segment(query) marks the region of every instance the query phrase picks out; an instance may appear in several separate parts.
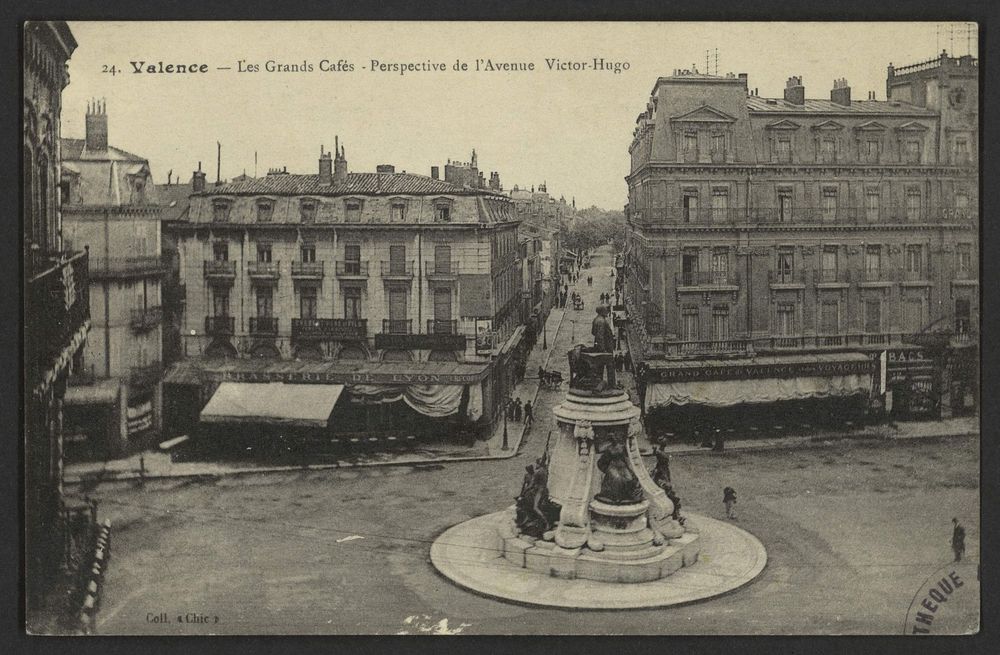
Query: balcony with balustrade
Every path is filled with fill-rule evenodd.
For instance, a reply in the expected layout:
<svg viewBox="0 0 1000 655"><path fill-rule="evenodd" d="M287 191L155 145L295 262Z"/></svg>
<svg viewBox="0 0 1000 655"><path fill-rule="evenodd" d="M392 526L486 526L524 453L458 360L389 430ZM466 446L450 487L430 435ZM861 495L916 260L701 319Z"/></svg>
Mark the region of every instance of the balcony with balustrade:
<svg viewBox="0 0 1000 655"><path fill-rule="evenodd" d="M664 353L667 358L684 358L714 356L730 357L735 356L747 356L753 354L752 340L744 338L731 338L733 339L710 340L675 340L664 342Z"/></svg>
<svg viewBox="0 0 1000 655"><path fill-rule="evenodd" d="M66 363L84 341L86 327L90 318L89 291L89 254L85 252L35 255L32 270L39 272L28 277L25 292L24 366L28 384L33 387L43 379L46 373Z"/></svg>
<svg viewBox="0 0 1000 655"><path fill-rule="evenodd" d="M280 279L280 261L247 261L247 274L251 279L262 280L270 280L272 281Z"/></svg>
<svg viewBox="0 0 1000 655"><path fill-rule="evenodd" d="M136 309L132 309L130 313L130 325L134 332L140 333L149 331L161 324L163 319L163 310L162 306L147 306L147 307Z"/></svg>
<svg viewBox="0 0 1000 655"><path fill-rule="evenodd" d="M921 287L922 286L932 286L933 269L928 265L921 266L910 266L899 269L897 276L901 286Z"/></svg>
<svg viewBox="0 0 1000 655"><path fill-rule="evenodd" d="M210 336L232 336L235 331L235 321L233 316L206 316L205 321L205 333Z"/></svg>
<svg viewBox="0 0 1000 655"><path fill-rule="evenodd" d="M858 286L864 288L891 286L899 275L889 267L881 266L875 267L871 266L867 266L857 271L854 276L857 280Z"/></svg>
<svg viewBox="0 0 1000 655"><path fill-rule="evenodd" d="M978 208L938 204L907 208L904 204L890 206L868 207L840 206L793 206L789 208L771 207L728 207L724 208L698 207L686 208L680 207L658 208L650 207L630 213L630 222L649 228L659 225L706 227L744 224L779 227L783 225L794 226L830 226L884 224L966 224L978 222Z"/></svg>
<svg viewBox="0 0 1000 655"><path fill-rule="evenodd" d="M412 334L412 320L408 319L403 319L399 320L393 319L383 319L382 324L382 334L405 335Z"/></svg>
<svg viewBox="0 0 1000 655"><path fill-rule="evenodd" d="M768 270L768 277L770 288L774 290L785 289L803 289L809 278L809 271L804 269L778 269L778 270Z"/></svg>
<svg viewBox="0 0 1000 655"><path fill-rule="evenodd" d="M812 272L812 276L813 282L817 288L844 288L848 286L851 280L851 272L845 268L837 267L818 268Z"/></svg>
<svg viewBox="0 0 1000 655"><path fill-rule="evenodd" d="M412 279L414 274L414 262L401 260L380 261L380 274L383 279L392 280L407 281Z"/></svg>
<svg viewBox="0 0 1000 655"><path fill-rule="evenodd" d="M292 318L292 341L301 341L363 340L367 338L367 319L302 318Z"/></svg>
<svg viewBox="0 0 1000 655"><path fill-rule="evenodd" d="M169 260L163 256L158 255L149 255L125 257L91 257L90 264L90 278L95 279L127 279L159 276L164 274L169 268Z"/></svg>
<svg viewBox="0 0 1000 655"><path fill-rule="evenodd" d="M685 271L675 274L675 284L678 291L698 291L713 290L734 291L738 290L740 277L737 272L726 270L719 271Z"/></svg>
<svg viewBox="0 0 1000 655"><path fill-rule="evenodd" d="M369 262L365 261L346 260L336 262L335 267L336 277L344 279L367 279L369 276Z"/></svg>
<svg viewBox="0 0 1000 655"><path fill-rule="evenodd" d="M459 334L458 320L427 319L427 334L436 335L455 335Z"/></svg>
<svg viewBox="0 0 1000 655"><path fill-rule="evenodd" d="M203 271L205 279L220 281L227 281L231 282L235 279L236 271L236 261L220 260L207 260L203 262Z"/></svg>
<svg viewBox="0 0 1000 655"><path fill-rule="evenodd" d="M293 279L302 280L321 280L324 276L324 262L320 261L318 262L292 261L291 274Z"/></svg>
<svg viewBox="0 0 1000 655"><path fill-rule="evenodd" d="M272 337L278 334L279 321L277 317L263 316L253 316L249 318L249 335L259 337Z"/></svg>
<svg viewBox="0 0 1000 655"><path fill-rule="evenodd" d="M456 280L459 274L460 268L460 264L458 260L448 260L438 261L431 261L425 262L425 271L427 278L431 280L450 281Z"/></svg>

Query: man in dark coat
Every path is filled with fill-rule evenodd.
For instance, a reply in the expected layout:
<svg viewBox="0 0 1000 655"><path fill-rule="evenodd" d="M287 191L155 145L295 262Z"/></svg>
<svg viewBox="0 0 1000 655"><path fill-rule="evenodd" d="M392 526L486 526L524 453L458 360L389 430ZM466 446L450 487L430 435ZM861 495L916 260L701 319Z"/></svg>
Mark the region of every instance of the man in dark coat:
<svg viewBox="0 0 1000 655"><path fill-rule="evenodd" d="M955 555L955 562L960 562L965 551L965 529L959 522L957 518L953 518L953 527L952 548Z"/></svg>

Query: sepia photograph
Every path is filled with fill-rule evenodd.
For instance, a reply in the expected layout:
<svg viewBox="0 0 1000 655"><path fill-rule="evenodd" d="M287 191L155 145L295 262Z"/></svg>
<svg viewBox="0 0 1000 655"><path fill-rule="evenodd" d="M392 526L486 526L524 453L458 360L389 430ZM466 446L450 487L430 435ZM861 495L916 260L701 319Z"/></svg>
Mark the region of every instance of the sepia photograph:
<svg viewBox="0 0 1000 655"><path fill-rule="evenodd" d="M30 635L174 636L249 635L974 635L980 632L980 269L980 26L976 22L34 21L21 22L21 171L23 627Z"/></svg>

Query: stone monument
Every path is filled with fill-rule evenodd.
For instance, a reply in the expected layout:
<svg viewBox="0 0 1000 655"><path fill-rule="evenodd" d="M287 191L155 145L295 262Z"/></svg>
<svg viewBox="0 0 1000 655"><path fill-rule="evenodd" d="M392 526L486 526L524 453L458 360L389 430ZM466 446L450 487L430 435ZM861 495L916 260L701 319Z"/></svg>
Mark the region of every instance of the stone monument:
<svg viewBox="0 0 1000 655"><path fill-rule="evenodd" d="M579 345L568 353L571 372L570 387L564 402L553 410L560 430L543 458L529 468L518 503L515 521L500 527L504 557L515 564L560 578L581 578L607 582L641 582L659 579L696 562L699 550L699 534L692 524L685 529L674 517L674 505L645 468L634 437L629 428L640 412L615 381L613 359L614 338L605 307L599 307L593 323L594 346ZM546 520L557 510L557 521Z"/></svg>

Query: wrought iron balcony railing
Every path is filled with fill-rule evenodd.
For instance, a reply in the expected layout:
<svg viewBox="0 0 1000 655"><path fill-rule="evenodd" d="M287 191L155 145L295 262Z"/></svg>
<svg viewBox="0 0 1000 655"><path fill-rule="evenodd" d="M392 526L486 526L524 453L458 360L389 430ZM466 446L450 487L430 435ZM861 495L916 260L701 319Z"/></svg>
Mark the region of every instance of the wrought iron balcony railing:
<svg viewBox="0 0 1000 655"><path fill-rule="evenodd" d="M249 318L249 331L251 335L260 336L275 336L278 332L278 317L268 317L256 316Z"/></svg>
<svg viewBox="0 0 1000 655"><path fill-rule="evenodd" d="M346 261L337 261L335 267L336 275L343 277L368 277L369 266L369 262L365 261L357 261L350 260Z"/></svg>
<svg viewBox="0 0 1000 655"><path fill-rule="evenodd" d="M274 279L280 277L280 261L249 261L247 264L247 274L252 277Z"/></svg>
<svg viewBox="0 0 1000 655"><path fill-rule="evenodd" d="M444 261L431 261L425 262L426 266L426 275L429 277L450 277L457 276L460 269L460 263L456 260Z"/></svg>
<svg viewBox="0 0 1000 655"><path fill-rule="evenodd" d="M162 322L163 318L163 310L162 306L150 306L145 308L133 309L131 311L130 324L133 330L141 332L154 328Z"/></svg>
<svg viewBox="0 0 1000 655"><path fill-rule="evenodd" d="M414 273L414 262L401 260L380 261L380 271L382 277L412 278Z"/></svg>
<svg viewBox="0 0 1000 655"><path fill-rule="evenodd" d="M324 277L324 261L314 262L293 261L291 271L293 278L317 279Z"/></svg>
<svg viewBox="0 0 1000 655"><path fill-rule="evenodd" d="M207 278L227 278L231 279L235 277L236 271L236 261L220 260L207 260L203 262L204 270L204 276Z"/></svg>
<svg viewBox="0 0 1000 655"><path fill-rule="evenodd" d="M681 287L701 287L724 286L737 286L739 283L739 277L738 273L726 270L727 271L685 271L675 275L676 286Z"/></svg>
<svg viewBox="0 0 1000 655"><path fill-rule="evenodd" d="M89 259L87 251L77 253L35 254L32 269L39 272L28 278L26 286L24 344L25 366L29 384L33 385L63 356L66 349L90 317L89 294Z"/></svg>
<svg viewBox="0 0 1000 655"><path fill-rule="evenodd" d="M304 318L292 318L292 339L303 340L365 339L367 335L367 321L363 319Z"/></svg>
<svg viewBox="0 0 1000 655"><path fill-rule="evenodd" d="M459 334L458 327L458 320L451 320L429 319L427 322L427 334L432 334L455 335Z"/></svg>
<svg viewBox="0 0 1000 655"><path fill-rule="evenodd" d="M399 320L391 319L383 319L382 324L382 334L412 334L412 320L408 319Z"/></svg>
<svg viewBox="0 0 1000 655"><path fill-rule="evenodd" d="M234 334L235 328L235 324L234 317L228 316L206 316L205 323L205 333L211 336L230 336Z"/></svg>

